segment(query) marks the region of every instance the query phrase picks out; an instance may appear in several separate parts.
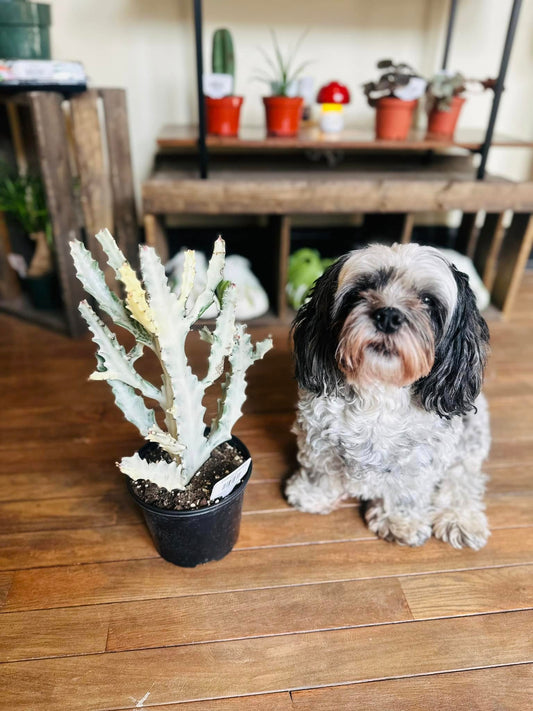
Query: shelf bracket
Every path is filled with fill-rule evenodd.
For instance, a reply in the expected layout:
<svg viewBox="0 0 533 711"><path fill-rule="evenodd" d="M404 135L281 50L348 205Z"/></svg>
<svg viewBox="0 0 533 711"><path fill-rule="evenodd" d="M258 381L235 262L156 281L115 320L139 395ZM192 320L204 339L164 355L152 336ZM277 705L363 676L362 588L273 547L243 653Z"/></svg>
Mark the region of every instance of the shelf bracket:
<svg viewBox="0 0 533 711"><path fill-rule="evenodd" d="M195 39L196 53L196 70L198 105L198 113L199 135L198 139L199 159L199 167L201 179L207 179L208 175L208 157L206 141L206 128L205 105L203 89L203 49L202 38L203 32L202 9L202 0L193 0L194 12Z"/></svg>
<svg viewBox="0 0 533 711"><path fill-rule="evenodd" d="M522 2L522 0L513 0L509 22L505 41L501 60L499 73L494 90L494 97L484 142L481 148L481 161L477 173L477 180L483 180L485 176L486 166L489 150L491 145L504 84L509 61L512 48Z"/></svg>

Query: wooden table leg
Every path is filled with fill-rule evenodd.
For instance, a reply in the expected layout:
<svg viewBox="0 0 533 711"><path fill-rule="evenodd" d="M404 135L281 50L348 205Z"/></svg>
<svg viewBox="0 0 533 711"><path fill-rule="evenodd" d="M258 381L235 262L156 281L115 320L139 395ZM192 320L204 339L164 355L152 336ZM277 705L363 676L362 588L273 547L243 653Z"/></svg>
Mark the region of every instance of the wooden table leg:
<svg viewBox="0 0 533 711"><path fill-rule="evenodd" d="M461 223L459 227L457 236L454 247L456 251L469 256L472 256L475 246L477 232L476 223L478 212L470 213L464 212Z"/></svg>
<svg viewBox="0 0 533 711"><path fill-rule="evenodd" d="M411 242L413 229L414 225L414 213L405 213L403 216L403 223L401 235L400 240L401 244L407 244Z"/></svg>
<svg viewBox="0 0 533 711"><path fill-rule="evenodd" d="M484 223L480 230L476 246L473 257L474 266L481 277L486 288L491 291L496 275L497 261L505 232L504 221L505 213L501 213L487 213L485 219Z"/></svg>
<svg viewBox="0 0 533 711"><path fill-rule="evenodd" d="M145 236L146 244L149 246L154 247L160 258L164 265L168 261L169 255L168 246L163 225L162 216L151 214L146 214L144 218Z"/></svg>
<svg viewBox="0 0 533 711"><path fill-rule="evenodd" d="M533 245L533 216L528 213L515 213L503 240L494 283L492 291L492 301L501 310L504 317L509 316L518 290L527 261Z"/></svg>
<svg viewBox="0 0 533 711"><path fill-rule="evenodd" d="M275 307L279 318L284 321L288 316L288 309L286 291L286 287L288 275L288 264L290 252L291 228L291 217L287 215L275 215L271 217L271 222L276 242L276 262L275 290L276 302Z"/></svg>

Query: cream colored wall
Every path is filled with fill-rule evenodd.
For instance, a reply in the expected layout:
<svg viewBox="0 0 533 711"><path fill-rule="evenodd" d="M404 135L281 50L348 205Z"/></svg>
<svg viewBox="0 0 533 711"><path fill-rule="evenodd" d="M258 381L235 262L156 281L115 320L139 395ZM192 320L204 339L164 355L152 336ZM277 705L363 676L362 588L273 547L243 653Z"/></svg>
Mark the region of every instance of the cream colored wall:
<svg viewBox="0 0 533 711"><path fill-rule="evenodd" d="M361 83L375 76L375 59L390 56L411 63L425 74L437 67L441 56L448 3L443 0L347 0L271 0L267 3L250 0L204 0L205 60L209 67L211 34L216 27L230 26L236 46L237 90L246 96L241 121L247 125L263 125L261 97L265 87L252 78L263 62L258 47L270 48L269 28L276 28L281 44L291 45L305 28L310 29L300 51L301 60L314 60L309 69L318 85L335 77L349 85L354 99L347 111L347 123L370 126L374 117L359 89ZM53 21L52 36L54 58L82 60L94 86L124 86L128 92L135 176L137 185L148 175L155 150L155 137L164 123L192 123L196 118L193 33L191 0L52 0ZM450 66L471 76L483 78L497 73L511 0L460 0ZM533 141L533 1L525 0L497 126L498 131ZM531 177L533 156L529 151L493 149L488 169L520 180ZM486 124L491 99L488 93L470 97L461 119L462 127L480 127Z"/></svg>

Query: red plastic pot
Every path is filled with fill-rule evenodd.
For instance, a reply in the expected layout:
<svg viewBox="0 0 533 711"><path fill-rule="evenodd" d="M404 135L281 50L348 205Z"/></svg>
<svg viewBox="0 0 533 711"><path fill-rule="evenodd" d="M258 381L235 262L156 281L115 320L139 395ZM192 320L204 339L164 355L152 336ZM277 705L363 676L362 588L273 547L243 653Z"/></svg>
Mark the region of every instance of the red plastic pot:
<svg viewBox="0 0 533 711"><path fill-rule="evenodd" d="M237 96L230 96L217 99L209 97L205 97L207 133L212 135L227 136L237 136L239 129L240 108L243 102L243 97Z"/></svg>
<svg viewBox="0 0 533 711"><path fill-rule="evenodd" d="M377 101L375 125L376 138L388 140L405 140L411 127L414 111L417 105L417 100L406 101L393 97L383 97Z"/></svg>
<svg viewBox="0 0 533 711"><path fill-rule="evenodd" d="M432 135L449 138L453 138L456 127L462 107L466 100L465 98L458 96L453 96L450 109L446 111L433 108L429 114L428 119L428 125L427 132Z"/></svg>
<svg viewBox="0 0 533 711"><path fill-rule="evenodd" d="M298 97L272 96L263 98L266 112L266 117L267 135L274 136L290 137L298 134L303 110L303 98Z"/></svg>

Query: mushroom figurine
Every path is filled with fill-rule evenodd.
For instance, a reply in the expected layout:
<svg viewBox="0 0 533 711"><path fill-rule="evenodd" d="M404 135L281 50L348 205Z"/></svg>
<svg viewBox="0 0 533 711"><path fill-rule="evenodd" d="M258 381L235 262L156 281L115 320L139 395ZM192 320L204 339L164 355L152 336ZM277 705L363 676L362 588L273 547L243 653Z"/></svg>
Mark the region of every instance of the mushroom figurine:
<svg viewBox="0 0 533 711"><path fill-rule="evenodd" d="M319 123L320 129L324 132L335 133L341 131L344 127L344 112L343 105L350 102L350 95L346 86L337 81L332 81L320 89L317 96L317 103L322 104Z"/></svg>

